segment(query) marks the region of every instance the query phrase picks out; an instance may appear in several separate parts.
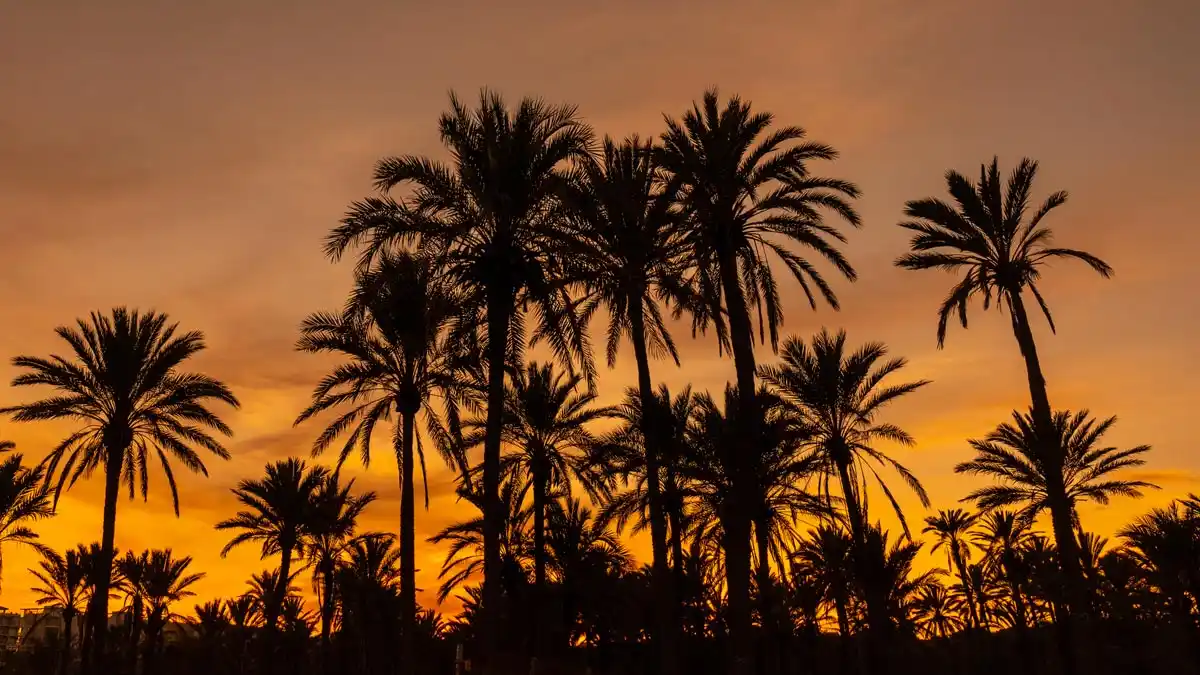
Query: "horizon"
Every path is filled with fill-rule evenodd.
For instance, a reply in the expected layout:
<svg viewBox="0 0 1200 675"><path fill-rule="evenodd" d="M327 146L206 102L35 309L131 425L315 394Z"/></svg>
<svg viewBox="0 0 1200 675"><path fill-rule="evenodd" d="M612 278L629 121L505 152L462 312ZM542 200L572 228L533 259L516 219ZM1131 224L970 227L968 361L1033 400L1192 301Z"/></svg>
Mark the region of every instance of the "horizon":
<svg viewBox="0 0 1200 675"><path fill-rule="evenodd" d="M320 243L352 200L369 195L373 163L387 154L444 155L435 130L450 88L469 98L483 85L504 93L510 103L527 94L576 105L599 135L658 137L664 113L677 118L714 83L838 149L842 156L819 170L858 183L863 224L844 248L861 279L834 283L843 311L810 310L794 283L784 280L785 334L809 337L824 327L846 328L852 344L881 340L910 363L896 380L930 379L934 383L889 408L886 417L912 433L918 444L893 453L927 485L933 504L927 513L910 493L899 497L911 523L958 502L979 480L953 474L953 465L969 457L968 439L982 436L1029 402L1019 352L1003 315L974 307L969 331L951 325L944 350L935 345L936 312L952 277L899 271L892 264L909 238L898 226L905 200L944 195L943 172L952 168L971 176L996 154L1005 172L1025 155L1041 162L1034 199L1062 189L1072 198L1048 218L1059 243L1093 252L1114 266L1115 278L1105 281L1080 264L1055 265L1043 285L1059 331L1053 337L1042 320L1035 327L1054 407L1120 418L1106 440L1119 447L1151 444L1147 466L1129 474L1162 486L1143 497L1080 509L1085 528L1106 536L1136 515L1200 488L1200 460L1193 451L1186 406L1200 395L1200 365L1194 360L1200 305L1185 257L1200 241L1187 194L1200 179L1200 140L1191 128L1200 110L1199 54L1185 26L1200 25L1200 8L1183 0L1084 12L1071 2L1023 2L987 8L950 3L855 2L817 9L786 5L764 22L761 2L734 9L701 3L640 8L640 23L585 7L472 14L445 45L423 27L449 21L444 9L359 0L352 11L297 2L288 15L228 1L165 9L128 0L62 11L32 4L14 9L0 34L0 91L11 92L0 116L0 299L7 318L0 339L0 406L29 401L40 391L11 389L13 356L62 352L53 328L117 305L164 311L183 328L204 331L209 348L186 367L224 380L243 403L239 412L218 409L234 429L231 462L205 458L210 477L179 474L181 518L173 518L164 477L152 474L149 501L119 501L117 548L173 548L207 576L181 607L241 593L250 574L275 565L248 545L220 558L227 536L212 525L237 511L230 487L289 454L306 458L321 423L291 424L331 360L294 351L300 320L310 312L339 307L351 281L350 265L327 262ZM431 460L430 509L416 512L419 602L431 607L444 550L424 538L474 510L455 501L450 471ZM734 377L732 360L718 356L713 335L692 339L685 326L676 331L683 367L660 360L652 365L655 381L717 392ZM56 518L35 524L43 542L58 550L100 539L101 481L92 478L63 493ZM351 459L343 472L381 497L366 512L361 529L394 532L398 526L397 472L385 455L366 470ZM32 608L32 549L7 544L0 605ZM70 426L1 420L0 433L31 461L41 459ZM632 352L625 343L612 371L600 365L600 402L614 403L634 380ZM511 39L497 54L480 50L478 37L491 32ZM669 20L680 29L669 36L650 29ZM639 561L648 561L648 544L634 542ZM627 43L608 44L619 28Z"/></svg>

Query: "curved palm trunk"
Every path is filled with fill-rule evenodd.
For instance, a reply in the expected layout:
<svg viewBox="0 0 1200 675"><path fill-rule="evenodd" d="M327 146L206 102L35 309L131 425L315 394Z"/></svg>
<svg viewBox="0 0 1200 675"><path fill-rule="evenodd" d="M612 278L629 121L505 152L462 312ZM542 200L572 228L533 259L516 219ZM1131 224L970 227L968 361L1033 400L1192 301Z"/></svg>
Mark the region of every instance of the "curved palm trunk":
<svg viewBox="0 0 1200 675"><path fill-rule="evenodd" d="M83 655L81 672L86 675L94 670L101 673L107 672L106 655L108 607L108 599L111 583L111 574L102 572L97 574L94 594L89 603L88 616L90 639ZM115 552L115 527L117 503L121 473L121 463L129 443L123 438L111 444L106 458L105 475L105 498L103 512L101 559L98 563L102 570L111 569Z"/></svg>
<svg viewBox="0 0 1200 675"><path fill-rule="evenodd" d="M659 650L659 672L663 675L675 675L677 668L676 662L677 626L675 616L678 599L668 579L665 511L660 482L660 455L661 435L656 432L654 416L654 395L646 343L643 309L640 297L629 303L631 335L637 365L639 394L641 405L641 431L644 441L652 550L652 566L656 603L657 635Z"/></svg>
<svg viewBox="0 0 1200 675"><path fill-rule="evenodd" d="M1070 675L1077 671L1074 646L1075 616L1085 610L1086 598L1080 562L1078 544L1074 533L1072 507L1066 493L1063 472L1063 449L1046 444L1040 449L1046 469L1047 495L1058 554L1059 564L1065 578L1067 599L1063 620L1056 623L1059 648L1065 672ZM1012 324L1026 367L1031 396L1032 415L1040 438L1051 438L1053 434L1052 409L1049 402L1047 386L1040 364L1035 343L1020 293L1008 293Z"/></svg>
<svg viewBox="0 0 1200 675"><path fill-rule="evenodd" d="M952 547L951 552L952 561L963 585L964 592L967 597L970 625L971 629L977 629L980 627L979 616L974 595L974 591L967 573L965 563L962 556L958 541L953 539L950 543Z"/></svg>
<svg viewBox="0 0 1200 675"><path fill-rule="evenodd" d="M499 496L501 443L503 419L505 372L510 321L513 308L513 292L510 286L506 289L495 288L489 290L487 326L488 354L488 387L483 466L483 496L484 577L480 623L481 653L485 673L489 672L497 650L497 615L502 596L500 577L502 567L500 545L504 508Z"/></svg>
<svg viewBox="0 0 1200 675"><path fill-rule="evenodd" d="M415 528L414 471L415 411L410 408L402 413L402 445L399 458L401 479L400 530L401 608L400 673L417 673L413 660L416 656L414 648L416 605L415 574Z"/></svg>
<svg viewBox="0 0 1200 675"><path fill-rule="evenodd" d="M546 577L547 559L545 518L546 514L549 475L544 447L533 447L534 454L532 470L533 489L534 543L534 604L532 633L533 641L533 656L539 659L544 658L545 644L544 632L547 612L546 593Z"/></svg>
<svg viewBox="0 0 1200 675"><path fill-rule="evenodd" d="M748 513L747 464L762 451L759 447L751 447L731 458L730 475L732 486L726 529L725 569L729 600L730 658L731 675L742 675L752 671L753 649L750 632L750 519ZM726 246L719 253L718 258L730 329L730 338L736 370L741 422L744 426L744 436L752 444L757 444L759 424L755 382L756 365L753 344L753 330L738 273L736 257L731 247Z"/></svg>

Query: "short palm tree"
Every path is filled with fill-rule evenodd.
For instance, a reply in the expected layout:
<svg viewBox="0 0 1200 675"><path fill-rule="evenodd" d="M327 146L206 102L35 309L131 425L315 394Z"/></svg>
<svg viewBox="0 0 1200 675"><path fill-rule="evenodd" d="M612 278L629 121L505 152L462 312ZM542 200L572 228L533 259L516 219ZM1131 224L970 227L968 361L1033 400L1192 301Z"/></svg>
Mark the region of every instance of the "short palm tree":
<svg viewBox="0 0 1200 675"><path fill-rule="evenodd" d="M363 258L368 261L394 244L415 242L438 255L447 275L464 294L463 312L482 323L488 385L482 492L486 529L484 608L500 598L499 582L504 505L500 498L501 448L506 365L523 362L527 336L545 341L563 363L579 363L590 382L594 371L585 329L563 271L565 244L570 235L566 223L570 209L563 199L577 178L574 169L590 160L593 133L578 117L574 107L553 105L526 97L512 110L497 93L483 91L474 109L452 94L449 109L439 120L440 138L454 159L449 165L412 155L381 159L374 175L379 189L412 188L404 203L383 196L356 203L339 228L328 238L327 250L334 259L356 244L370 239ZM532 333L527 332L527 320L537 321ZM487 652L492 633L485 630Z"/></svg>
<svg viewBox="0 0 1200 675"><path fill-rule="evenodd" d="M982 515L980 529L972 533L972 540L985 552L985 562L993 573L1005 581L1014 610L1014 623L1021 633L1028 626L1025 595L1022 587L1028 576L1022 559L1024 550L1031 540L1026 523L1012 511L994 510Z"/></svg>
<svg viewBox="0 0 1200 675"><path fill-rule="evenodd" d="M937 336L939 348L944 342L947 324L954 314L966 328L968 306L974 297L982 297L985 310L994 304L1009 311L1012 327L1026 366L1032 402L1032 417L1048 441L1052 436L1052 409L1029 318L1024 302L1026 290L1033 296L1054 331L1050 310L1037 286L1044 265L1059 258L1080 260L1105 277L1112 275L1112 268L1100 258L1082 251L1052 246L1053 231L1042 222L1046 215L1067 201L1067 192L1055 192L1026 220L1030 197L1038 167L1034 160L1022 159L1004 186L996 158L989 166L982 166L977 184L955 171L947 171L946 180L953 204L932 197L908 202L904 213L911 219L899 225L914 233L910 245L911 251L895 260L899 267L912 270L936 269L963 274L940 307ZM1081 583L1072 520L1061 473L1062 449L1049 446L1042 451L1049 474L1049 504L1064 571L1077 594Z"/></svg>
<svg viewBox="0 0 1200 675"><path fill-rule="evenodd" d="M193 559L189 556L175 558L171 549L150 551L145 576L141 584L147 605L146 640L143 673L150 675L157 672L162 649L163 633L166 626L175 616L171 611L171 605L196 594L192 587L204 577L205 573L192 573L188 571Z"/></svg>
<svg viewBox="0 0 1200 675"><path fill-rule="evenodd" d="M969 612L968 618L972 627L980 627L979 616L968 571L968 565L970 561L970 551L968 535L978 516L962 509L942 509L934 516L927 517L923 533L934 535L934 543L931 552L935 552L942 548L946 549L948 561L958 575Z"/></svg>
<svg viewBox="0 0 1200 675"><path fill-rule="evenodd" d="M837 525L825 523L810 531L798 543L793 554L793 566L808 579L812 580L821 591L824 601L833 605L840 635L845 639L851 634L850 599L853 582L852 565L854 542L849 532Z"/></svg>
<svg viewBox="0 0 1200 675"><path fill-rule="evenodd" d="M140 554L129 550L121 557L116 559L114 565L117 575L117 590L124 594L127 613L127 624L124 628L128 631L126 649L127 668L135 672L145 613L145 580L149 572L150 564L150 550L144 550Z"/></svg>
<svg viewBox="0 0 1200 675"><path fill-rule="evenodd" d="M928 639L945 638L957 633L967 624L962 615L961 601L940 584L932 583L920 587L913 604L915 623L920 635Z"/></svg>
<svg viewBox="0 0 1200 675"><path fill-rule="evenodd" d="M428 489L423 446L415 430L421 417L427 434L453 469L461 469L464 461L455 455L451 438L459 426L459 406L471 403L473 379L468 373L469 355L462 345L471 343L457 332L464 297L430 256L402 252L381 255L374 265L358 272L353 296L345 313L317 313L305 319L298 348L304 352L334 354L347 359L316 385L310 406L297 418L297 424L327 410L341 411L314 443L313 453L322 453L342 434L347 438L340 450L339 467L356 448L364 466L369 466L374 428L381 422L390 422L393 410L400 419L393 434L393 449L400 479L400 542L403 575L402 590L404 635L411 636L416 613L415 562L415 501L414 474L419 463L425 488L425 504L428 509ZM411 663L411 643L406 636L402 641L400 663ZM442 406L432 405L439 398Z"/></svg>
<svg viewBox="0 0 1200 675"><path fill-rule="evenodd" d="M857 227L861 220L848 201L858 195L858 188L846 181L812 175L810 162L835 159L837 152L829 146L805 140L805 130L792 126L772 128L774 117L768 113L752 112L750 104L734 96L722 105L717 90L711 90L679 120L668 118L659 159L687 221L682 244L691 282L702 300L689 307L695 326L714 325L720 345L731 348L747 423L756 425L754 332L750 311L758 310L761 332L769 332L772 346L777 344L782 311L777 285L766 252L778 256L815 308L817 294L836 309L836 294L818 269L789 246L796 245L813 251L847 279L855 279L855 271L835 244L846 239L823 215L828 212ZM734 518L728 571L733 667L738 671L749 667L751 655L749 589L750 523L746 515Z"/></svg>
<svg viewBox="0 0 1200 675"><path fill-rule="evenodd" d="M314 496L314 509L312 518L306 530L304 547L308 561L313 571L313 587L318 597L320 610L322 655L328 670L331 666L331 636L336 606L335 577L347 550L356 537L357 521L366 507L376 499L375 492L368 492L358 495L352 493L354 481L340 482L338 474L334 473L327 477Z"/></svg>
<svg viewBox="0 0 1200 675"><path fill-rule="evenodd" d="M71 658L73 621L85 607L86 586L85 571L76 550L68 550L64 556L49 549L40 549L41 558L38 569L29 569L39 584L31 589L36 596L36 603L42 607L58 610L61 614L64 626L61 641L58 672L62 675L67 674Z"/></svg>
<svg viewBox="0 0 1200 675"><path fill-rule="evenodd" d="M295 457L267 464L263 479L242 479L232 492L245 510L240 511L232 518L219 522L215 528L222 531L231 530L237 532L221 551L222 557L244 542L260 542L263 559L276 554L280 557L279 573L272 579L277 585L273 592L263 594L263 617L268 630L275 631L281 601L287 594L287 587L293 576L291 565L294 556L303 555L308 540L306 536L316 519L317 497L328 479L329 470L318 466L308 467L304 461Z"/></svg>
<svg viewBox="0 0 1200 675"><path fill-rule="evenodd" d="M1200 630L1197 626L1193 608L1200 600L1200 515L1185 502L1172 502L1168 507L1153 510L1120 530L1119 535L1124 541L1124 551L1141 569L1144 575L1160 592L1169 613L1178 625L1189 627L1193 646L1200 655Z"/></svg>
<svg viewBox="0 0 1200 675"><path fill-rule="evenodd" d="M19 454L12 454L0 461L0 548L6 543L17 543L32 547L39 552L48 550L38 540L38 535L29 524L54 515L54 509L44 484L45 469L40 466L29 468L22 466L23 457ZM2 550L0 550L0 573L3 568Z"/></svg>
<svg viewBox="0 0 1200 675"><path fill-rule="evenodd" d="M957 465L954 471L988 477L998 482L973 491L963 501L974 501L983 510L1018 507L1018 517L1028 524L1041 513L1052 508L1051 486L1057 476L1065 493L1073 530L1079 525L1076 507L1081 502L1090 500L1106 506L1113 496L1139 497L1142 490L1157 487L1145 481L1116 478L1113 474L1124 469L1135 468L1144 464L1142 456L1151 449L1146 445L1125 449L1101 445L1102 439L1116 421L1115 417L1097 421L1084 410L1073 414L1068 411L1057 411L1052 418L1050 439L1043 441L1031 413L1014 412L1012 422L1002 424L983 439L969 441L976 454L975 458ZM1056 468L1048 465L1040 451L1045 442L1063 449L1063 458Z"/></svg>
<svg viewBox="0 0 1200 675"><path fill-rule="evenodd" d="M577 235L570 243L575 254L569 259L579 266L571 275L582 281L588 293L585 315L602 306L609 312L606 355L610 368L615 364L622 336L627 335L633 348L638 378L637 392L643 402L655 395L650 369L650 356L670 356L678 366L679 357L657 300L687 304L688 293L683 284L678 212L671 207L674 195L663 187L652 143L633 136L619 143L605 137L600 158L584 165L584 180L578 200L580 215ZM660 669L669 675L676 670L675 632L668 578L666 521L659 474L661 442L653 428L653 415L639 417L642 437L654 439L641 447L648 468L646 480L655 585L659 592L657 633L659 637Z"/></svg>
<svg viewBox="0 0 1200 675"><path fill-rule="evenodd" d="M108 561L113 561L118 491L125 481L131 498L138 485L144 499L148 495L148 470L154 459L163 469L177 516L180 504L171 460L181 463L191 471L208 475L197 447L225 460L230 454L209 430L229 437L231 429L207 406L214 401L238 407L238 401L223 383L206 375L182 371L183 363L206 347L199 331L182 332L162 314L151 312L143 314L118 307L108 316L94 311L89 321L79 320L75 327L60 326L56 332L69 345L73 358L17 356L12 364L22 372L13 379L13 386L39 385L54 388L59 393L37 401L0 409L19 421L73 420L82 423L43 460L47 481L55 481L55 503L64 488L102 467L105 483L101 548ZM89 610L96 656L105 654L108 586L102 586ZM85 664L91 665L93 653L84 653Z"/></svg>
<svg viewBox="0 0 1200 675"><path fill-rule="evenodd" d="M503 459L506 471L528 476L532 497L535 590L542 594L546 585L546 521L553 493L570 494L573 480L598 497L606 492L605 477L588 462L588 450L597 443L588 426L611 415L611 409L596 405L597 394L581 387L584 378L557 370L550 364L532 362L510 379L505 406L504 441L515 450Z"/></svg>

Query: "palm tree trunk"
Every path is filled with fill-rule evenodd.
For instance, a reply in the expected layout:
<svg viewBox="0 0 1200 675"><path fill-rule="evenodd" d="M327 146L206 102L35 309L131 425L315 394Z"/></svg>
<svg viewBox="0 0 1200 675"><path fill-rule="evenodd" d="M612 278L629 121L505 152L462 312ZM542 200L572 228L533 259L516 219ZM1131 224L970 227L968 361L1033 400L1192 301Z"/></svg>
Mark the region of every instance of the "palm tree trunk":
<svg viewBox="0 0 1200 675"><path fill-rule="evenodd" d="M86 675L94 670L101 673L107 672L106 661L106 647L108 608L108 598L111 582L111 568L115 554L115 532L117 501L120 483L122 461L128 443L118 439L109 445L105 468L105 495L102 530L100 570L97 574L95 589L88 608L91 639L82 659L81 672Z"/></svg>
<svg viewBox="0 0 1200 675"><path fill-rule="evenodd" d="M62 637L62 645L60 653L59 675L67 675L71 658L72 631L74 615L73 612L64 610L62 614L64 622L64 629Z"/></svg>
<svg viewBox="0 0 1200 675"><path fill-rule="evenodd" d="M951 552L952 561L959 575L968 604L970 627L975 630L979 628L979 617L974 596L974 592L967 574L965 564L961 552L958 547L960 543L956 540L952 539L949 543L952 547Z"/></svg>
<svg viewBox="0 0 1200 675"><path fill-rule="evenodd" d="M546 574L547 560L545 519L547 506L548 476L545 453L545 448L539 447L532 448L534 455L532 464L534 533L534 598L532 635L533 649L533 656L541 660L544 656L544 634L547 604L546 599Z"/></svg>
<svg viewBox="0 0 1200 675"><path fill-rule="evenodd" d="M137 593L134 597L130 619L128 652L127 654L129 673L136 673L139 650L139 645L141 634L141 620L143 608L141 594Z"/></svg>
<svg viewBox="0 0 1200 675"><path fill-rule="evenodd" d="M890 631L890 622L886 612L885 601L880 595L879 585L875 579L866 555L867 546L865 518L850 476L848 462L838 461L839 475L854 544L853 565L867 608L868 629L867 634L869 664L872 673L884 673L888 668L887 649L887 638Z"/></svg>
<svg viewBox="0 0 1200 675"><path fill-rule="evenodd" d="M839 631L839 652L842 675L848 675L852 672L851 645L851 639L849 621L847 614L847 602L845 596L842 592L836 592L834 599L835 612Z"/></svg>
<svg viewBox="0 0 1200 675"><path fill-rule="evenodd" d="M759 672L772 673L777 671L775 660L776 650L777 625L775 621L770 566L770 532L763 517L754 521L754 532L758 555L756 570L756 578L758 597L761 643L758 650L760 661Z"/></svg>
<svg viewBox="0 0 1200 675"><path fill-rule="evenodd" d="M1051 441L1044 441L1040 449L1046 469L1047 496L1058 553L1059 564L1065 578L1067 599L1063 620L1056 623L1056 632L1064 669L1067 675L1072 675L1077 671L1074 646L1075 616L1086 609L1086 593L1084 589L1077 541L1075 537L1073 510L1066 493L1063 472L1063 448L1050 446ZM1008 293L1013 330L1025 362L1030 390L1032 414L1039 438L1050 439L1054 437L1054 429L1046 382L1040 364L1034 339L1020 293Z"/></svg>
<svg viewBox="0 0 1200 675"><path fill-rule="evenodd" d="M730 458L731 502L728 506L727 545L725 552L725 567L728 592L731 658L730 675L742 675L752 671L753 649L750 633L750 600L749 596L750 556L750 521L748 511L749 472L745 467L762 452L759 446L759 418L756 394L756 366L753 345L753 330L740 281L735 254L731 246L724 246L718 255L720 273L730 328L730 339L736 370L740 412L745 437L752 447Z"/></svg>
<svg viewBox="0 0 1200 675"><path fill-rule="evenodd" d="M513 291L510 287L489 289L487 327L488 390L483 465L483 497L484 575L480 627L483 672L489 673L499 645L497 639L498 616L502 597L500 578L502 565L500 545L504 507L499 498L501 444L503 423L505 371L511 314L513 310Z"/></svg>
<svg viewBox="0 0 1200 675"><path fill-rule="evenodd" d="M645 333L643 309L640 296L629 303L631 335L637 365L639 394L641 406L641 431L644 443L652 550L652 570L656 601L657 636L659 649L659 672L663 675L676 675L676 633L675 608L678 602L668 578L667 560L666 521L660 482L660 456L661 436L656 432L654 396Z"/></svg>
<svg viewBox="0 0 1200 675"><path fill-rule="evenodd" d="M322 561L323 566L322 573L322 584L324 591L322 599L321 618L322 625L321 632L321 648L323 664L323 672L327 675L332 675L334 668L334 662L332 650L331 635L332 623L335 610L333 560Z"/></svg>
<svg viewBox="0 0 1200 675"><path fill-rule="evenodd" d="M402 445L399 459L401 480L400 529L401 605L400 673L417 673L413 661L416 655L414 649L416 601L415 578L415 515L414 472L415 410L412 405L402 412Z"/></svg>

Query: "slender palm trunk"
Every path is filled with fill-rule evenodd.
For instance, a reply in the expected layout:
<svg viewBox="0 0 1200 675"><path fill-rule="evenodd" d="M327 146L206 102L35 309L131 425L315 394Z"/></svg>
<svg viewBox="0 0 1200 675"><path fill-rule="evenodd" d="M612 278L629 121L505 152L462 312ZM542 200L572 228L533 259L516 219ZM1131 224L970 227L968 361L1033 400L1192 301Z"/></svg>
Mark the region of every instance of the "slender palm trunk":
<svg viewBox="0 0 1200 675"><path fill-rule="evenodd" d="M886 614L885 600L881 595L878 581L874 577L871 567L871 562L867 558L866 523L849 472L849 464L843 460L838 462L839 475L854 543L852 562L867 608L868 630L867 634L869 666L872 673L885 673L888 667L887 650L887 639L890 632L890 620Z"/></svg>
<svg viewBox="0 0 1200 675"><path fill-rule="evenodd" d="M674 600L671 606L673 630L679 630L678 636L682 637L683 630L684 612L683 604L685 579L683 563L682 520L682 514L673 506L670 510L669 516L670 522L670 543L672 559L672 596Z"/></svg>
<svg viewBox="0 0 1200 675"><path fill-rule="evenodd" d="M136 673L139 650L139 645L141 634L141 620L143 608L141 595L139 593L134 596L130 619L127 650L128 667L130 673Z"/></svg>
<svg viewBox="0 0 1200 675"><path fill-rule="evenodd" d="M752 446L730 458L732 491L726 528L725 570L728 593L731 658L730 675L743 675L753 670L753 648L750 632L750 521L748 511L749 472L746 467L760 454L759 419L755 381L756 366L753 345L753 330L738 272L736 257L731 246L726 246L718 254L721 279L730 326L730 338L736 370L741 422L747 442Z"/></svg>
<svg viewBox="0 0 1200 675"><path fill-rule="evenodd" d="M676 662L677 624L675 617L678 600L668 579L665 511L660 482L660 458L662 435L657 432L656 422L657 408L654 403L654 395L646 343L643 309L640 296L629 303L631 335L637 365L639 394L642 413L640 422L644 445L652 550L652 570L656 601L657 636L659 649L659 672L663 675L675 675L677 668Z"/></svg>
<svg viewBox="0 0 1200 675"><path fill-rule="evenodd" d="M129 443L122 438L109 445L104 474L106 479L101 548L101 560L97 561L100 569L96 571L95 590L88 606L90 640L83 656L81 671L84 675L93 672L107 673L106 655L108 607L108 599L111 583L111 569L115 553L115 533L117 502L120 483L122 458Z"/></svg>
<svg viewBox="0 0 1200 675"><path fill-rule="evenodd" d="M64 628L62 636L62 644L60 654L59 675L67 675L71 661L72 647L72 632L74 615L73 611L64 610L62 613L64 622Z"/></svg>
<svg viewBox="0 0 1200 675"><path fill-rule="evenodd" d="M414 473L415 409L410 405L402 412L402 445L399 458L401 481L400 527L401 607L400 673L418 673L413 660L416 655L414 649L416 603L415 576L415 512Z"/></svg>
<svg viewBox="0 0 1200 675"><path fill-rule="evenodd" d="M770 572L770 532L765 518L759 518L754 521L754 533L758 556L756 568L756 580L758 595L761 643L758 650L760 663L759 671L765 673L775 673L778 669L776 658L778 647L776 640L778 638L776 618L774 614L773 593L773 585Z"/></svg>
<svg viewBox="0 0 1200 675"><path fill-rule="evenodd" d="M851 652L851 638L849 620L847 613L847 599L843 592L839 591L835 594L834 601L835 612L839 631L839 655L842 675L849 675L853 670Z"/></svg>
<svg viewBox="0 0 1200 675"><path fill-rule="evenodd" d="M1063 473L1063 448L1051 445L1052 441L1044 440L1040 451L1046 468L1047 497L1057 547L1059 564L1066 582L1066 601L1063 620L1056 622L1056 630L1064 671L1069 675L1073 675L1077 670L1075 648L1076 616L1086 609L1086 593L1084 589L1077 541L1075 537L1073 511L1066 492ZM1039 439L1054 439L1054 429L1046 382L1041 368L1036 346L1020 293L1008 293L1013 329L1025 362L1031 395L1031 404L1033 419Z"/></svg>
<svg viewBox="0 0 1200 675"><path fill-rule="evenodd" d="M326 675L331 675L334 671L334 662L331 639L332 624L336 607L335 603L334 588L333 559L322 561L322 585L324 590L322 599L321 614L321 648L323 671Z"/></svg>
<svg viewBox="0 0 1200 675"><path fill-rule="evenodd" d="M959 550L960 541L953 539L948 543L952 546L951 553L952 561L963 585L963 591L967 598L969 614L968 617L971 629L977 629L980 627L979 622L979 616L974 595L973 588L968 577L964 560L960 548Z"/></svg>
<svg viewBox="0 0 1200 675"><path fill-rule="evenodd" d="M533 657L544 658L546 617L547 613L546 588L547 551L546 546L546 528L545 524L549 476L545 447L537 446L531 449L534 455L532 465L534 533L534 599L532 635L533 649Z"/></svg>
<svg viewBox="0 0 1200 675"><path fill-rule="evenodd" d="M499 494L505 375L510 318L513 307L513 292L511 287L505 289L496 288L489 291L487 324L488 355L488 391L483 464L483 495L484 575L481 614L481 652L485 674L489 672L499 646L497 638L498 616L502 595L500 574L502 568L500 542L504 516Z"/></svg>

